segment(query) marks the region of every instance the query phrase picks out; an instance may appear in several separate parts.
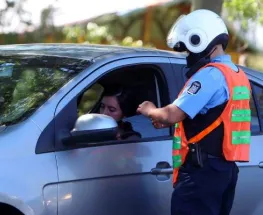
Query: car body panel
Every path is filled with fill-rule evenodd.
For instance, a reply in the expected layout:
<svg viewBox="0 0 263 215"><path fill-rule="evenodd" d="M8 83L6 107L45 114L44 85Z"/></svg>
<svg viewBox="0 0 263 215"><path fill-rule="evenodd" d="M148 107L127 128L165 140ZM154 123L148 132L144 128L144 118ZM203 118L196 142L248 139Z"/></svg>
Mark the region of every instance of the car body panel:
<svg viewBox="0 0 263 215"><path fill-rule="evenodd" d="M239 167L239 176L237 184L235 197L232 210L230 215L236 215L245 214L258 215L263 214L263 206L262 208L263 200L263 195L262 197L263 189L263 185L262 181L263 177L263 169L259 167L259 163L263 161L263 146L262 141L263 135L259 135L255 136L252 136L251 141L251 157L249 163L236 163Z"/></svg>
<svg viewBox="0 0 263 215"><path fill-rule="evenodd" d="M48 194L47 193L53 192L53 194L57 194L57 188L48 186L49 183L56 183L58 182L56 161L54 153L50 153L41 155L35 155L35 145L41 133L41 131L34 122L29 119L20 124L8 127L0 133L1 156L0 169L2 170L0 174L0 202L12 205L27 215L31 214L52 215L57 214L57 196ZM43 198L43 194L47 194L44 199ZM48 209L49 213L45 213ZM44 170L48 170L48 173Z"/></svg>
<svg viewBox="0 0 263 215"><path fill-rule="evenodd" d="M147 211L147 214L160 214L161 211L169 215L169 208L171 189L171 176L167 175L163 180L159 181L157 176L151 174L151 170L155 167L160 160L171 164L171 158L167 156L167 151L171 151L171 140L166 141L145 142L87 148L60 152L57 156L58 162L60 179L59 190L59 214L73 214L77 215L92 214L143 214ZM71 200L62 201L65 195L71 195ZM148 207L144 207L145 203Z"/></svg>

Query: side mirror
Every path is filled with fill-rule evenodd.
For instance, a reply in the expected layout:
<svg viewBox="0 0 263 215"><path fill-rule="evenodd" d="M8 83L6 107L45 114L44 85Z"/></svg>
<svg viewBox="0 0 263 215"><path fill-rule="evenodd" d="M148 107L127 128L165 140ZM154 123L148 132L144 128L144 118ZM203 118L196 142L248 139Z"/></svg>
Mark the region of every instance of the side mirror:
<svg viewBox="0 0 263 215"><path fill-rule="evenodd" d="M77 145L95 145L99 142L102 142L112 140L116 140L117 130L118 132L118 126L116 121L112 118L108 116L100 114L86 114L81 116L77 119L74 127L70 134L65 137L65 135L62 139L63 144L70 146Z"/></svg>

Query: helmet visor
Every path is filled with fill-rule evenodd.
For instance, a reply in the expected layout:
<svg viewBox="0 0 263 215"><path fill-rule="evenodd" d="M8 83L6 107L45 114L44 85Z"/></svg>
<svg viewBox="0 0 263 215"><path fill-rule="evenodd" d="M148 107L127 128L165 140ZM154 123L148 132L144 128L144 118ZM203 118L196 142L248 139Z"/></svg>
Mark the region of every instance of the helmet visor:
<svg viewBox="0 0 263 215"><path fill-rule="evenodd" d="M172 26L168 33L167 39L167 43L168 47L172 48L173 49L178 49L178 51L184 51L185 47L183 43L182 45L182 41L181 38L184 32L183 28L183 24L182 24L186 15L182 15L180 16L179 16L175 23ZM180 50L181 49L183 50Z"/></svg>

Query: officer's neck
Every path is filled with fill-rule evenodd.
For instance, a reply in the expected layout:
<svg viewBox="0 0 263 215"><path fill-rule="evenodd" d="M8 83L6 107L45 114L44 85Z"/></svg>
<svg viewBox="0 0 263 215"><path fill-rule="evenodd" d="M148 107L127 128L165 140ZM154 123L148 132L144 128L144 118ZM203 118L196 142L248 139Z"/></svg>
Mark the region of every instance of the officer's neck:
<svg viewBox="0 0 263 215"><path fill-rule="evenodd" d="M210 59L212 59L218 56L224 55L225 53L223 49L222 45L218 45L214 47L216 48L215 49L210 56Z"/></svg>

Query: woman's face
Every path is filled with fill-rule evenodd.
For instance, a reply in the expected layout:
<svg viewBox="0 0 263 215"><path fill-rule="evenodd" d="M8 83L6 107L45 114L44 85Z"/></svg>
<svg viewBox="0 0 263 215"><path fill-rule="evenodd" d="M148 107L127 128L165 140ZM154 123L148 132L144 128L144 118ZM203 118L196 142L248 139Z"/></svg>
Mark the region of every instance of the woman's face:
<svg viewBox="0 0 263 215"><path fill-rule="evenodd" d="M118 122L119 121L124 117L123 114L123 113L120 107L116 96L104 96L101 102L100 110L100 114L108 115L109 116L113 118Z"/></svg>

